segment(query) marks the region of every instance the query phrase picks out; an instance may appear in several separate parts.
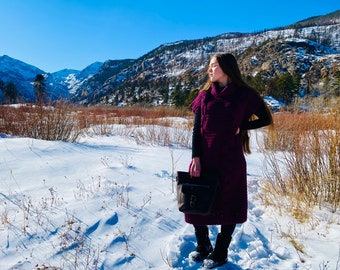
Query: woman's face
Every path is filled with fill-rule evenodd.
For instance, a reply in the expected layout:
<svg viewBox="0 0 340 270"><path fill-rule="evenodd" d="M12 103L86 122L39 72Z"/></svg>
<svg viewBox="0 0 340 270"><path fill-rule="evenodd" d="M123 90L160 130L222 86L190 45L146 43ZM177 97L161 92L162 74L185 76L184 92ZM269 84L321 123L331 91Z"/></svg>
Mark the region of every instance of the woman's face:
<svg viewBox="0 0 340 270"><path fill-rule="evenodd" d="M212 57L209 64L208 74L211 81L212 82L216 82L220 84L221 86L225 86L226 85L228 81L228 77L222 70L216 58L217 57Z"/></svg>

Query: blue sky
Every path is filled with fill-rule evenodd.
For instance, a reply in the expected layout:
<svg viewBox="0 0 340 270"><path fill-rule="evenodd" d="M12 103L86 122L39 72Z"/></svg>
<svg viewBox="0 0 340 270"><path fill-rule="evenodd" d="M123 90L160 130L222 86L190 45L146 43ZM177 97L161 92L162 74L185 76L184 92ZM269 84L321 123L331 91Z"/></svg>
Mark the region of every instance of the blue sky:
<svg viewBox="0 0 340 270"><path fill-rule="evenodd" d="M340 0L236 0L232 1L224 0L212 0L208 1L192 0L135 0L0 0L0 56L6 55L35 66L47 72L52 72L67 68L81 70L93 62L114 59L137 58L165 43L189 39L197 39L229 32L252 32L287 25L314 16L327 14L340 9Z"/></svg>

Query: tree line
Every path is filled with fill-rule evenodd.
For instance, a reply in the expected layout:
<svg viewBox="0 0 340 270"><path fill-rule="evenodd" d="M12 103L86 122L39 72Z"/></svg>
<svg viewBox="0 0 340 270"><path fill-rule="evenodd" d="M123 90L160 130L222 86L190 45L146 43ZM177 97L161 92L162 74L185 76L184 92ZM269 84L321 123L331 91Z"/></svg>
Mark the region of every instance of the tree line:
<svg viewBox="0 0 340 270"><path fill-rule="evenodd" d="M262 74L261 72L254 76L247 76L244 78L245 82L259 92L262 96L269 95L282 102L288 105L293 101L293 99L299 95L300 88L300 84L301 76L294 76L289 73L282 74L269 79L267 78L266 74ZM187 106L191 103L199 91L199 89L191 84L190 83L183 86L179 83L178 83L171 94L171 98L172 102L176 107Z"/></svg>
<svg viewBox="0 0 340 270"><path fill-rule="evenodd" d="M9 82L5 83L4 81L0 79L0 90L2 93L2 98L0 95L0 101L4 104L11 104L16 103L20 100L19 92L16 86L13 82ZM37 74L34 81L33 85L35 90L34 92L35 96L35 101L38 103L43 103L47 101L46 98L46 90L45 77L41 74Z"/></svg>
<svg viewBox="0 0 340 270"><path fill-rule="evenodd" d="M311 91L308 86L303 90L301 86L301 76L297 75L293 76L289 72L270 78L264 73L260 72L253 76L248 75L244 79L248 84L259 92L262 96L269 95L282 102L288 105L298 96L303 92L303 95L312 95ZM141 102L148 103L152 102L152 98L156 95L155 90L163 98L163 104L170 104L179 107L188 106L193 100L199 92L199 81L193 75L189 81L175 80L178 82L173 82L174 86L169 94L169 84L163 81L152 86L148 83L144 81L144 83L139 81L138 86L140 92L139 95L139 99L132 99L133 104ZM18 102L20 98L16 85L12 82L4 83L0 78L0 90L2 93L2 99L0 95L0 101L4 104L12 104ZM45 78L42 74L37 74L33 83L35 98L35 102L39 103L43 103L47 102L47 98ZM340 71L336 73L336 79L334 84L329 87L328 93L335 96L340 96ZM135 92L131 90L129 95L129 91L121 93L122 98L127 95L131 97ZM146 97L146 93L153 94L150 96ZM154 88L155 91L150 91ZM122 90L127 89L123 87ZM148 89L146 92L142 91ZM134 86L132 89L136 89Z"/></svg>

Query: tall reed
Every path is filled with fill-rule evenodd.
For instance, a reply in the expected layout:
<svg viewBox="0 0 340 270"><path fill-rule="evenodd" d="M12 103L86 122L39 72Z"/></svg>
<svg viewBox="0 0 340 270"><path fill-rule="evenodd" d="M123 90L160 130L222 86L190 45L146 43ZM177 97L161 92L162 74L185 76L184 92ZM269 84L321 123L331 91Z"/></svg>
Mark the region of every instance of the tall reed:
<svg viewBox="0 0 340 270"><path fill-rule="evenodd" d="M10 106L0 106L0 132L17 136L31 137L32 138L47 140L59 140L75 142L82 131L78 121L77 116L72 106L60 102L52 106L44 106L29 104L18 105L14 107Z"/></svg>
<svg viewBox="0 0 340 270"><path fill-rule="evenodd" d="M287 199L286 207L292 211L295 216L304 217L306 212L306 207L311 208L315 206L328 206L333 212L340 208L340 99L322 99L318 101L317 106L312 106L309 112L300 113L296 112L274 114L275 129L274 133L265 140L265 148L266 176L269 180L266 184L264 197L267 204L275 204L281 202L283 196Z"/></svg>

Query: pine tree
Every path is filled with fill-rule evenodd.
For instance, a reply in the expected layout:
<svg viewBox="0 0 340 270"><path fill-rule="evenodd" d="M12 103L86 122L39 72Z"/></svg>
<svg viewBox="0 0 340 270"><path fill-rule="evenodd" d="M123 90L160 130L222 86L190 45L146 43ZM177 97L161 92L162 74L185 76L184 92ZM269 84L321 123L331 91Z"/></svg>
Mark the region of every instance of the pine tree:
<svg viewBox="0 0 340 270"><path fill-rule="evenodd" d="M0 78L0 90L3 94L4 83ZM4 101L3 100L3 95L4 94L0 95L0 102Z"/></svg>
<svg viewBox="0 0 340 270"><path fill-rule="evenodd" d="M294 78L290 73L286 73L274 78L268 81L267 92L274 97L286 103L287 104L289 104L298 93L298 87L300 79L297 77Z"/></svg>
<svg viewBox="0 0 340 270"><path fill-rule="evenodd" d="M12 82L10 82L5 85L4 84L3 91L4 101L9 103L11 104L16 102L18 96L18 92L16 87L14 83Z"/></svg>
<svg viewBox="0 0 340 270"><path fill-rule="evenodd" d="M46 100L46 92L45 77L41 74L37 74L35 78L34 85L36 98L38 103L44 103Z"/></svg>

